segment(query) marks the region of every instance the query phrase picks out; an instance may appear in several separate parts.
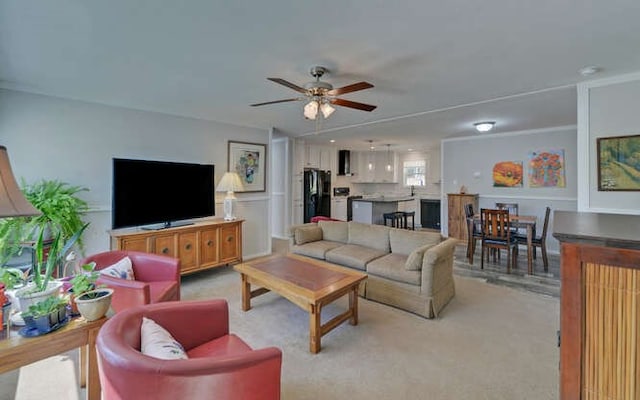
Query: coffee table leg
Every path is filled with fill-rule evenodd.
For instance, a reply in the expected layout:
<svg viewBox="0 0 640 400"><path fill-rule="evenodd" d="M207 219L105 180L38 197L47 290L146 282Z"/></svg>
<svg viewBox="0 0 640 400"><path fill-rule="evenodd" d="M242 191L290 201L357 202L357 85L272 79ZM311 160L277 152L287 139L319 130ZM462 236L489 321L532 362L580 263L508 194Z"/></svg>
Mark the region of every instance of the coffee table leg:
<svg viewBox="0 0 640 400"><path fill-rule="evenodd" d="M241 274L242 286L242 311L246 311L250 310L251 306L250 304L251 302L251 295L250 284L249 282L246 274Z"/></svg>
<svg viewBox="0 0 640 400"><path fill-rule="evenodd" d="M321 305L311 305L311 309L309 322L310 330L310 352L314 354L318 353L321 348Z"/></svg>
<svg viewBox="0 0 640 400"><path fill-rule="evenodd" d="M351 311L351 315L350 322L351 325L357 325L358 323L358 286L360 285L356 285L349 293L349 307Z"/></svg>

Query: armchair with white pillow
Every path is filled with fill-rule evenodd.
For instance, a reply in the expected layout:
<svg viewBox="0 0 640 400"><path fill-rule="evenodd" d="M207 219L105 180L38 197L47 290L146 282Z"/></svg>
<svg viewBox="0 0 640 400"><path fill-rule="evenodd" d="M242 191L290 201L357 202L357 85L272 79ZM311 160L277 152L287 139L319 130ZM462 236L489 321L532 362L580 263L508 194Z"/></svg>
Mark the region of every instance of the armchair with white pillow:
<svg viewBox="0 0 640 400"><path fill-rule="evenodd" d="M89 256L81 261L81 265L92 262L96 263L95 270L101 273L97 283L114 289L112 300L112 308L116 313L132 306L176 300L180 300L180 263L178 259L149 253L130 251L108 251Z"/></svg>

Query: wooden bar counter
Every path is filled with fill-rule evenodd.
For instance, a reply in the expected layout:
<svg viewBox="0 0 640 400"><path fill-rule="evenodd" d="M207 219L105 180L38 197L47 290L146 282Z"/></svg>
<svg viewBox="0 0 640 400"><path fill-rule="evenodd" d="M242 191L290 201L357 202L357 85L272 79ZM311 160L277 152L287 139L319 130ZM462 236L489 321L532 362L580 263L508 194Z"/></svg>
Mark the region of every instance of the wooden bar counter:
<svg viewBox="0 0 640 400"><path fill-rule="evenodd" d="M554 225L553 236L561 242L560 398L564 400L571 399L640 399L640 216L558 211L554 215Z"/></svg>

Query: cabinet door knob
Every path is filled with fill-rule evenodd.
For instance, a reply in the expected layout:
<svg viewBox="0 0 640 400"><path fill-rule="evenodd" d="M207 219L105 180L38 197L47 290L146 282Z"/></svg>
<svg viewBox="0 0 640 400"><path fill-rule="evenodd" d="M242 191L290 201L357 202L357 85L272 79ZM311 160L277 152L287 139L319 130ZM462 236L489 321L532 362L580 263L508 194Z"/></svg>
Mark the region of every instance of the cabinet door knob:
<svg viewBox="0 0 640 400"><path fill-rule="evenodd" d="M229 242L233 241L234 237L232 236L228 236L226 240L228 242Z"/></svg>
<svg viewBox="0 0 640 400"><path fill-rule="evenodd" d="M209 247L213 245L213 241L212 240L208 240L207 242L207 246L209 246Z"/></svg>
<svg viewBox="0 0 640 400"><path fill-rule="evenodd" d="M166 247L162 249L162 253L165 254L167 254L169 251L170 250Z"/></svg>
<svg viewBox="0 0 640 400"><path fill-rule="evenodd" d="M191 243L187 243L185 246L185 248L186 250L190 250L192 246Z"/></svg>

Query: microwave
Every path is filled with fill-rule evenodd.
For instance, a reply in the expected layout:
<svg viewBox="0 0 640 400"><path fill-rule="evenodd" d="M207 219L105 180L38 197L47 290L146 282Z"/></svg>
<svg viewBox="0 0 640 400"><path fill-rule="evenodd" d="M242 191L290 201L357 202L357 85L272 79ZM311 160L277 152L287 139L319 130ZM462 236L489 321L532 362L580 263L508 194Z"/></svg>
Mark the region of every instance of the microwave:
<svg viewBox="0 0 640 400"><path fill-rule="evenodd" d="M348 187L334 187L333 191L333 195L336 196L348 196L350 193L350 188Z"/></svg>

